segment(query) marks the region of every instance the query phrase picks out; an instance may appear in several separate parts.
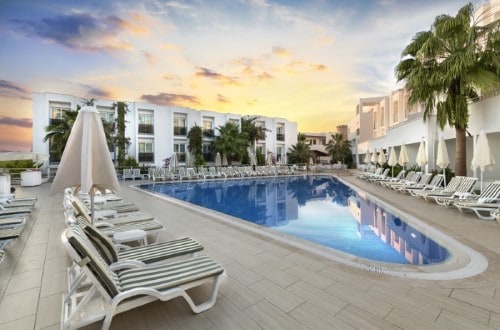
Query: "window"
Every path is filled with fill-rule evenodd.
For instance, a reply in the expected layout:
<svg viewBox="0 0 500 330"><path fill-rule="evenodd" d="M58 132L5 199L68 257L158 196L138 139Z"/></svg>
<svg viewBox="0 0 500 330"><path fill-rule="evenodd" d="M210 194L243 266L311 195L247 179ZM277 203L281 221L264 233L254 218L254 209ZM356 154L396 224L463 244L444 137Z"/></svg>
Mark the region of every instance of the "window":
<svg viewBox="0 0 500 330"><path fill-rule="evenodd" d="M285 140L284 127L283 125L278 125L276 131L276 137L277 141L283 141Z"/></svg>
<svg viewBox="0 0 500 330"><path fill-rule="evenodd" d="M393 116L393 123L397 123L398 121L398 111L399 113L398 101L394 101L393 104L392 108Z"/></svg>
<svg viewBox="0 0 500 330"><path fill-rule="evenodd" d="M214 161L214 157L212 152L212 148L210 143L203 143L202 146L202 153L205 161Z"/></svg>
<svg viewBox="0 0 500 330"><path fill-rule="evenodd" d="M181 136L186 136L187 134L186 120L186 116L182 115L174 115L174 135Z"/></svg>
<svg viewBox="0 0 500 330"><path fill-rule="evenodd" d="M100 116L103 121L108 123L112 123L114 122L114 118L115 116L114 111L99 110Z"/></svg>
<svg viewBox="0 0 500 330"><path fill-rule="evenodd" d="M214 137L214 126L213 128L214 123L214 119L212 118L204 118L202 123L203 135L205 137Z"/></svg>
<svg viewBox="0 0 500 330"><path fill-rule="evenodd" d="M138 147L139 152L138 153L138 161L141 162L154 162L154 149L153 145L154 145L153 141L140 141Z"/></svg>
<svg viewBox="0 0 500 330"><path fill-rule="evenodd" d="M69 103L55 102L51 102L49 103L50 113L50 124L56 124L60 123L63 119L64 112L67 111L71 110L71 104Z"/></svg>
<svg viewBox="0 0 500 330"><path fill-rule="evenodd" d="M227 121L237 126L241 125L240 124L240 120L238 119L230 119Z"/></svg>
<svg viewBox="0 0 500 330"><path fill-rule="evenodd" d="M154 134L154 118L153 113L139 113L138 117L139 121L138 133L141 134Z"/></svg>
<svg viewBox="0 0 500 330"><path fill-rule="evenodd" d="M177 155L177 158L179 162L184 162L186 158L186 143L184 142L178 142L174 143L174 151Z"/></svg>

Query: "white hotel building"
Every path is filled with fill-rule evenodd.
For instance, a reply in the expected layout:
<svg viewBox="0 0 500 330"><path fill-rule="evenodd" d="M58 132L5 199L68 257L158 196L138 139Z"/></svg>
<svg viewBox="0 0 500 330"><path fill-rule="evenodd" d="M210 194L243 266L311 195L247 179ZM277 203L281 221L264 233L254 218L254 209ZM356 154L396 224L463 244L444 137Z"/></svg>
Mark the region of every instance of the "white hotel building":
<svg viewBox="0 0 500 330"><path fill-rule="evenodd" d="M428 171L440 168L435 165L438 139L443 135L447 148L451 163L449 167L454 170L455 152L455 129L448 126L442 131L437 124L435 114L430 116L425 122L423 118L423 109L419 107L407 107L408 94L405 90L401 89L392 92L389 96L366 98L361 98L356 108L356 114L348 124L348 136L358 165L363 163L366 152L378 152L382 150L388 155L390 148L394 146L398 155L402 144L406 145L410 161L409 166L416 164L416 155L421 141L425 141L428 163L426 167ZM500 180L500 93L488 96L483 96L478 100L469 104L469 116L468 135L466 139L466 147L468 170L467 176L478 176L480 173L473 173L470 164L473 156L474 146L480 131L484 130L489 141L490 148L497 163L491 170L484 171L484 181Z"/></svg>
<svg viewBox="0 0 500 330"><path fill-rule="evenodd" d="M126 125L125 135L129 138L131 143L127 155L133 157L142 165L161 167L164 159L170 157L176 152L182 164L188 151L188 143L187 134L192 127L196 125L203 129L203 151L205 159L210 163L212 154L210 148L218 133L217 128L228 122L233 122L239 126L242 115L237 114L221 113L210 111L201 111L183 107L167 106L138 102L126 102L129 110L125 115ZM64 110L76 110L78 105L82 105L82 97L52 93L33 93L33 142L32 151L38 153L49 154L50 149L49 142L43 142L44 137L47 133L45 129L50 123L60 119ZM266 139L256 141L256 148L265 156L269 151L278 159L284 155L292 145L297 144L297 124L282 118L261 117L256 118L255 124L266 129ZM116 110L113 105L117 101L113 100L96 99L94 103L102 118L108 121L113 121L116 117Z"/></svg>

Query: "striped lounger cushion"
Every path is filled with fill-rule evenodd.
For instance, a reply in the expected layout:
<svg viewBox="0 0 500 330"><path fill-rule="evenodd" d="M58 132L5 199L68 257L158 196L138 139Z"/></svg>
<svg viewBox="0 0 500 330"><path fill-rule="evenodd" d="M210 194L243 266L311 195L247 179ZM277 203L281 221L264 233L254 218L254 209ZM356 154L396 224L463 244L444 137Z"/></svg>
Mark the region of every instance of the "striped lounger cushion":
<svg viewBox="0 0 500 330"><path fill-rule="evenodd" d="M24 226L18 226L14 228L0 229L0 240L10 239L19 237L21 235L22 231L24 228Z"/></svg>
<svg viewBox="0 0 500 330"><path fill-rule="evenodd" d="M205 256L196 257L167 264L160 264L146 267L124 270L118 273L112 271L97 251L92 244L77 226L71 225L67 234L68 241L81 257L99 282L110 296L114 297L121 292L130 290L136 288L150 288L162 291L184 284L199 280L205 279L222 274L224 270L221 265Z"/></svg>
<svg viewBox="0 0 500 330"><path fill-rule="evenodd" d="M157 262L165 259L193 253L203 250L203 247L197 242L189 238L185 238L164 242L156 243L144 246L136 247L126 250L117 251L113 242L106 236L100 233L95 227L88 225L83 228L83 230L89 239L93 243L95 247L108 264L114 263L120 260L136 260L141 261L147 264Z"/></svg>

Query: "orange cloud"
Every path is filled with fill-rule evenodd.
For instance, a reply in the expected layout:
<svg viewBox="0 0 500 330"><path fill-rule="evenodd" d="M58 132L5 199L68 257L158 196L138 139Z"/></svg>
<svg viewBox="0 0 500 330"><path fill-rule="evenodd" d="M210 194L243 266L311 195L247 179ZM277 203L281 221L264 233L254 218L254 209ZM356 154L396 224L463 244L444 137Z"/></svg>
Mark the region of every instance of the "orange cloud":
<svg viewBox="0 0 500 330"><path fill-rule="evenodd" d="M288 57L292 55L290 51L284 48L280 47L273 47L272 50L272 54L275 55L282 57Z"/></svg>

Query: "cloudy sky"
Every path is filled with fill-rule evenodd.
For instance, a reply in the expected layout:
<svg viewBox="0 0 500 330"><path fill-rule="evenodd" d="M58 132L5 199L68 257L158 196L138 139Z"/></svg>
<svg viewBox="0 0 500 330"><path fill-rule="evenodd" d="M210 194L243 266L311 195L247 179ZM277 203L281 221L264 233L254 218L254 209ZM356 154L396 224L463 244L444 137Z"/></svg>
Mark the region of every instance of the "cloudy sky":
<svg viewBox="0 0 500 330"><path fill-rule="evenodd" d="M357 100L362 97L387 95L401 86L394 78L394 68L404 47L418 31L428 30L436 16L442 14L454 14L467 2L462 0L249 0L201 1L135 0L131 1L73 0L48 1L0 0L0 150L31 150L32 92L50 92L123 101L140 101L224 112L281 117L297 122L300 132L334 131L337 125L346 123L354 114Z"/></svg>

